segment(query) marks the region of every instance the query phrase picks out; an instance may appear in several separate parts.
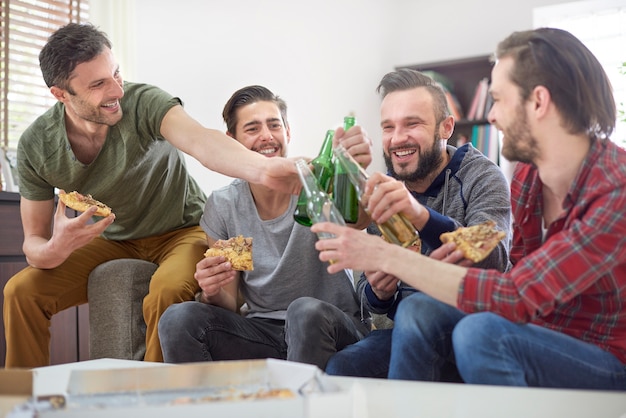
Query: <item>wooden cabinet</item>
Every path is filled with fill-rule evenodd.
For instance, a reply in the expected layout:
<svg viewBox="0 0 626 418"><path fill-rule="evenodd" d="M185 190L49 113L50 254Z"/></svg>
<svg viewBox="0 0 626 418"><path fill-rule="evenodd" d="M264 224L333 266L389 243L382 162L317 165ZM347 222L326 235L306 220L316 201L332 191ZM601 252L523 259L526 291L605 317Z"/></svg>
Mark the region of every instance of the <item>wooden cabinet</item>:
<svg viewBox="0 0 626 418"><path fill-rule="evenodd" d="M490 79L492 64L488 55L461 59L405 66L398 68L409 68L421 71L432 71L442 75L451 82L451 90L458 100L465 115L470 108L472 100L477 86L481 79L486 78ZM471 139L472 128L477 125L488 125L487 119L472 120L462 119L456 121L455 131L449 142L454 146L461 135Z"/></svg>
<svg viewBox="0 0 626 418"><path fill-rule="evenodd" d="M88 305L84 305L77 307L69 308L53 316L51 326L51 364L58 364L86 360L89 356L89 349ZM22 252L23 234L19 209L20 194L8 192L0 192L0 286L3 290L8 280L16 273L28 265ZM0 321L0 366L5 366L6 346L4 328L4 321ZM3 306L4 296L0 293L0 307Z"/></svg>

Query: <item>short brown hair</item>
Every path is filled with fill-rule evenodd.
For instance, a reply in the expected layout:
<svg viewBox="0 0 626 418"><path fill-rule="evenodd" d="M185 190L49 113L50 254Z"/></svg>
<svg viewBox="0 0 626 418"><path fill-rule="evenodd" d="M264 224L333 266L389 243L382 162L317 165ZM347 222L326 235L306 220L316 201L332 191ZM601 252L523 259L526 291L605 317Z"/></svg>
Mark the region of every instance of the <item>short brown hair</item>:
<svg viewBox="0 0 626 418"><path fill-rule="evenodd" d="M267 101L275 103L279 108L284 125L287 126L287 106L285 101L265 87L258 85L252 85L240 89L235 92L224 106L222 115L227 127L227 130L230 134L235 135L235 131L238 120L236 114L238 109L243 106L261 101Z"/></svg>
<svg viewBox="0 0 626 418"><path fill-rule="evenodd" d="M515 32L498 44L494 58L513 57L514 65L509 75L512 82L519 86L521 97L525 101L536 86L542 85L549 90L553 100L562 117L566 129L573 134L584 132L598 138L609 138L615 127L616 121L616 106L610 81L598 60L584 44L570 33L561 29L541 28L534 30Z"/></svg>
<svg viewBox="0 0 626 418"><path fill-rule="evenodd" d="M90 61L100 54L106 48L110 49L112 45L106 34L91 24L83 24L71 23L60 28L51 35L39 55L40 66L45 83L49 87L55 86L68 90L68 80L77 65Z"/></svg>
<svg viewBox="0 0 626 418"><path fill-rule="evenodd" d="M441 122L450 115L447 100L443 88L432 78L425 74L415 70L404 68L393 72L387 73L380 82L376 90L383 98L388 94L397 91L403 91L415 88L422 87L426 88L433 98L435 118L437 123Z"/></svg>

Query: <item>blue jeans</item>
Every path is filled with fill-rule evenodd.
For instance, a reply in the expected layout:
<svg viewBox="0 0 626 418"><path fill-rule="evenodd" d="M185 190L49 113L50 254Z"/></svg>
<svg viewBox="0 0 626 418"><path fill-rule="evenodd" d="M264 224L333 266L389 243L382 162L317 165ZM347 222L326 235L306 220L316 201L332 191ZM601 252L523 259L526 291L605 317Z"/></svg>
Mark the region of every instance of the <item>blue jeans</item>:
<svg viewBox="0 0 626 418"><path fill-rule="evenodd" d="M392 379L461 382L455 363L455 358L452 346L452 333L455 326L466 315L460 310L438 301L423 293L417 292L403 299L399 304L394 320L394 327L392 333L391 353L388 378Z"/></svg>
<svg viewBox="0 0 626 418"><path fill-rule="evenodd" d="M346 347L332 356L329 360L326 367L325 372L330 375L335 375L376 378L386 378L388 374L391 351L391 345L392 329L382 329L373 331L364 338L356 343Z"/></svg>
<svg viewBox="0 0 626 418"><path fill-rule="evenodd" d="M337 351L362 338L367 328L333 305L311 297L303 297L295 300L288 307L285 321L273 319L257 318L247 318L228 310L212 305L195 302L187 302L171 305L162 316L159 322L159 334L165 362L175 363L226 360L270 358L277 358L313 364L323 370L329 358Z"/></svg>
<svg viewBox="0 0 626 418"><path fill-rule="evenodd" d="M553 330L530 324L516 324L495 314L489 313L475 313L467 316L460 321L453 333L453 345L458 368L463 379L468 383L519 386L611 390L626 390L626 365L621 363L614 355L594 345Z"/></svg>

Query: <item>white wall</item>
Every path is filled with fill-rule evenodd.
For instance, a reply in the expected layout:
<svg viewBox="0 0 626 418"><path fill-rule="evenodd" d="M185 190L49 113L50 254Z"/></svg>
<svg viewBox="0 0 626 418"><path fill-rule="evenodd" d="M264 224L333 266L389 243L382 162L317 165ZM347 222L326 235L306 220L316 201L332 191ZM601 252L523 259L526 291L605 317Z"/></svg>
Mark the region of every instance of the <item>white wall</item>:
<svg viewBox="0 0 626 418"><path fill-rule="evenodd" d="M395 38L388 40L389 55L385 57L395 65L404 65L491 54L495 49L498 42L514 31L533 29L532 13L533 7L569 2L574 0L519 0L515 1L497 0L392 0L396 8L395 19L388 23Z"/></svg>
<svg viewBox="0 0 626 418"><path fill-rule="evenodd" d="M527 0L516 2L497 0L441 0L429 2L417 0L321 0L314 2L278 0L92 0L92 21L111 35L116 55L131 66L132 81L153 83L182 98L188 112L206 126L224 129L221 113L224 104L235 90L248 84L262 84L287 100L292 134L289 156L316 156L326 130L338 126L346 113L353 112L374 141L375 161L370 170L384 170L381 154L378 101L375 89L381 77L397 65L422 63L491 53L498 41L513 31L532 28L532 7L564 2L566 0ZM189 157L189 169L207 193L228 183L230 179L208 170ZM110 15L123 14L120 19Z"/></svg>

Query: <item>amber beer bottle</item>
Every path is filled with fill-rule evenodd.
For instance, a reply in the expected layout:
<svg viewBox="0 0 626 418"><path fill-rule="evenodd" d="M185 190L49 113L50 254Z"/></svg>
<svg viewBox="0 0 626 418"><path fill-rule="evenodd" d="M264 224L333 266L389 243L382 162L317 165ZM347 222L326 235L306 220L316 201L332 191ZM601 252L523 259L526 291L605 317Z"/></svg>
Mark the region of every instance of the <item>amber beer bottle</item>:
<svg viewBox="0 0 626 418"><path fill-rule="evenodd" d="M332 186L332 181L334 173L334 165L332 161L332 157L333 153L332 148L332 142L334 135L334 130L327 130L319 155L311 161L312 169L312 175L316 178L318 186L321 190L330 195ZM293 216L296 222L302 225L310 227L313 223L307 212L307 197L305 188L303 188L299 196L297 206Z"/></svg>
<svg viewBox="0 0 626 418"><path fill-rule="evenodd" d="M416 243L419 239L419 234L413 225L404 215L398 213L382 224L377 224L381 232L387 241L401 246L406 248ZM354 160L343 146L339 145L334 150L334 154L337 162L336 169L342 168L351 182L355 187L359 200L362 198L364 192L365 184L369 176L365 170Z"/></svg>
<svg viewBox="0 0 626 418"><path fill-rule="evenodd" d="M346 223L356 223L358 219L359 209L359 201L356 189L348 177L344 167L343 167L335 163L335 170L333 182L333 200L335 205L341 213ZM343 130L347 131L356 124L356 118L353 116L346 116L344 119Z"/></svg>

